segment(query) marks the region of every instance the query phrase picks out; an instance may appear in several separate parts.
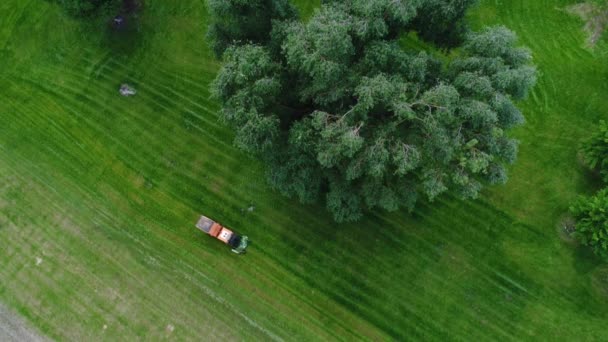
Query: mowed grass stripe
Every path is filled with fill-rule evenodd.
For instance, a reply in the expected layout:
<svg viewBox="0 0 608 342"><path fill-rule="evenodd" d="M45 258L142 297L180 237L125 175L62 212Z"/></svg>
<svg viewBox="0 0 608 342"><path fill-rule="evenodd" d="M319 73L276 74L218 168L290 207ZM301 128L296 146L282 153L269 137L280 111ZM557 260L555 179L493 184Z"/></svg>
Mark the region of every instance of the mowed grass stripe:
<svg viewBox="0 0 608 342"><path fill-rule="evenodd" d="M127 66L121 64L115 60L111 60L107 63L116 66L95 76L94 83L103 78L107 80L115 81L109 89L114 89L117 82L124 81L132 81L136 84L138 88L144 90L137 93L140 95L148 95L148 99L154 99L151 95L155 95L156 97L164 100L169 106L165 107L170 112L181 106L188 112L207 125L211 125L214 129L222 128L222 131L226 131L225 127L218 124L217 120L209 120L205 115L201 115L186 106L181 100L185 101L191 106L216 118L214 109L208 107L198 102L191 99L192 95L184 96L181 91L176 91L174 83L170 86L163 84L168 83L166 76L161 79L153 76L156 74L147 74L141 78L130 75L124 71L128 71ZM197 89L204 94L210 95L208 89ZM203 104L209 100L202 100ZM201 100L199 96L194 96ZM74 75L78 74L72 71ZM118 74L123 73L123 75Z"/></svg>
<svg viewBox="0 0 608 342"><path fill-rule="evenodd" d="M174 135L169 134L165 136L162 135L165 130L160 129L157 135L149 134L149 138L154 136L160 138L159 141L160 141L158 146L166 146L167 141L170 141L168 137L173 137ZM126 144L122 144L119 140L113 139L112 138L112 142L114 142L121 147L123 151L127 152L131 150ZM148 161L139 154L133 154L126 160L136 160L141 159L142 163ZM210 159L217 160L221 162L224 155L220 153L212 154ZM150 147L149 155L155 155L158 154L154 152L155 148L153 145L146 142L146 146ZM150 170L155 169L156 165L148 163L147 162L146 167ZM220 165L226 165L225 161L224 163L217 163ZM209 152L204 155L209 156ZM97 131L101 132L104 130L99 130ZM148 158L149 160L153 158ZM76 113L76 111L73 112Z"/></svg>
<svg viewBox="0 0 608 342"><path fill-rule="evenodd" d="M418 255L417 253L418 257L424 257L424 254L422 254L418 253ZM377 222L374 224L381 225L386 226ZM363 251L360 252L363 254L365 254L365 252ZM375 277L371 277L375 279L377 278ZM348 264L347 262L344 264ZM315 269L315 273L316 275L316 271ZM385 229L388 230L388 229L389 228ZM368 275L369 277L369 274Z"/></svg>
<svg viewBox="0 0 608 342"><path fill-rule="evenodd" d="M35 280L32 284L39 284L46 281L48 283L58 281L55 276L62 274L61 284L68 285L64 272L71 276L72 281L77 281L80 288L87 288L88 284L78 280L85 274L79 274L76 278L74 273L64 268L74 266L74 262L69 260L69 252L65 250L60 251L61 263L55 262L52 257L47 258L47 254L53 255L53 250L55 246L51 247L46 244L42 247L33 242L48 241L49 238L58 239L57 234L45 234L46 231L34 232L26 228L28 224L19 222L15 222L15 227L19 225L19 229L25 233L24 239L20 242L23 244L30 243L32 247L24 253L24 258L28 258L26 264L31 268L34 262L34 256L40 256L44 257L42 267L35 273L41 276L39 280ZM75 302L81 302L86 299L76 296L77 292L68 294L64 293L55 294L53 297L69 306L68 308L72 308ZM69 242L69 245L83 248L78 252L86 252L90 246L84 245L82 240L71 237L68 232L63 231L60 235L63 243ZM83 317L63 308L59 312L70 317ZM97 281L94 288L90 287L91 292L97 288L104 289L104 283L106 287L108 282ZM89 278L94 275L87 272L86 276ZM46 274L42 274L44 269L48 270ZM54 290L57 291L62 291L63 287ZM27 278L36 278L32 276L24 276ZM48 269L54 265L54 269ZM66 290L71 287L65 286ZM21 286L17 282L16 286ZM70 248L73 252L74 247ZM30 293L36 293L34 290ZM19 275L23 275L22 271ZM31 253L36 250L36 253Z"/></svg>
<svg viewBox="0 0 608 342"><path fill-rule="evenodd" d="M81 108L87 103L94 108L101 108L117 116L120 114L129 113L129 110L125 111L124 107L118 107L120 106L112 107L107 104L109 103L99 102L89 95L85 95L85 90L73 87L71 88L62 84L54 84L54 87L60 89L64 92L71 93L78 97ZM222 142L216 138L217 135L215 131L211 133L199 126L195 124L191 125L204 134L205 134L208 139L215 142ZM147 102L155 103L156 107L162 109L162 113L171 113L173 109L155 100L151 100ZM37 80L21 78L22 81L29 81L32 86L37 86ZM110 86L102 90L112 89L115 87ZM147 133L147 130L142 130L141 133ZM153 127L163 127L157 124ZM189 114L194 114L194 112L188 111ZM49 88L44 88L48 91L52 90ZM210 123L210 121L206 121L206 125ZM165 128L162 132L168 132ZM138 118L135 114L133 118ZM151 132L147 134L151 137ZM142 120L142 125L143 123L145 120ZM226 143L219 143L221 145Z"/></svg>
<svg viewBox="0 0 608 342"><path fill-rule="evenodd" d="M425 260L425 267L418 269L413 265L404 265L408 272L413 271L410 275L413 279L424 279L433 283L441 284L438 288L451 288L455 286L464 290L458 284L458 282L454 283L449 281L440 273L435 273L433 270L445 263L445 258L449 252L446 246L443 247L443 251L438 252L437 242L427 241L419 236L414 234L407 234L407 237L402 241L408 241L408 244L416 247L411 254L414 257ZM414 281L415 286L423 290L427 298L423 303L427 305L426 310L429 310L428 303L439 303L443 302L440 293L429 290L435 287L428 287L428 285ZM470 307L464 306L458 309L459 315L469 316L472 323L478 315L474 313ZM504 334L507 338L510 334L504 332L503 328L490 325L498 332ZM377 217L379 221L390 225L394 224L390 219ZM468 271L478 271L475 269L469 269ZM426 227L429 229L434 229L434 227ZM469 266L466 263L462 266ZM408 278L406 277L397 277L400 278ZM408 288L412 286L411 283Z"/></svg>
<svg viewBox="0 0 608 342"><path fill-rule="evenodd" d="M357 303L353 300L350 300L348 296L339 295L338 293L345 291L345 288L335 288L336 283L331 283L327 278L331 279L330 275L333 274L334 270L326 264L321 263L319 266L315 266L313 262L301 268L308 270L313 270L312 274L316 274L314 278L309 278L308 281L315 287L323 289L334 296L339 296L342 302L353 310L361 311L365 312L367 310L361 310L362 307L370 308L375 306L368 302L365 304ZM367 289L363 289L361 292L357 292L357 296L355 297L351 295L352 298L358 298L354 300L369 299L372 297L363 292ZM378 317L386 317L386 315L393 315L396 313L388 311L381 314L371 313L371 315ZM373 279L379 279L372 273L365 274L360 274L361 276L365 275L370 277ZM408 266L413 266L414 273L418 269L417 265L405 265ZM408 290L413 291L409 293L416 293L416 289L412 290L411 286L408 286ZM283 263L284 267L293 269L289 264ZM417 253L417 257L424 258L424 254ZM376 283L376 286L382 287L382 283ZM339 264L350 265L347 261ZM373 268L377 265L375 263L371 263ZM391 301L391 298L387 298L386 301ZM398 326L403 327L403 322ZM352 291L348 291L347 293L352 293ZM379 302L384 301L381 298ZM295 269L294 272L299 273ZM303 274L299 276L305 277ZM331 285L327 285L329 281ZM409 299L410 303L413 299ZM393 322L396 317L393 317ZM312 279L318 279L316 281ZM362 316L370 318L364 315Z"/></svg>
<svg viewBox="0 0 608 342"><path fill-rule="evenodd" d="M168 288L158 292L160 297L160 298L165 297L160 294L172 293L172 296L176 295L180 292L180 288L179 287L175 288ZM83 246L84 249L78 252L79 255L88 250L93 250L92 248L96 243L93 241L87 239L85 246ZM124 273L134 275L128 269L121 265L120 261L116 260L117 259L112 259L113 263L121 269ZM84 241L80 241L78 242L68 244L71 246L81 246ZM139 287L142 288L147 286L139 280ZM161 300L161 302L169 303L172 300L170 299L166 302ZM227 325L231 320L225 320ZM48 236L49 240L53 236ZM65 193L61 195L65 197ZM91 255L94 259L95 255ZM133 279L137 279L135 276ZM131 265L132 268L134 265Z"/></svg>
<svg viewBox="0 0 608 342"><path fill-rule="evenodd" d="M489 264L479 270L479 263L472 267L467 262L461 266L468 268L460 272L470 272L479 273L481 278L487 280L475 290L483 294L482 290L487 288L489 290L495 286L510 294L515 294L512 289L506 288L489 277L482 275L495 270ZM453 240L447 245L437 249L437 242L431 241L427 241L414 234L408 234L407 241L415 241L421 245L425 245L427 250L440 249L442 254L449 254L449 246L457 246L461 247L461 253L470 260L475 260L477 257L467 251L465 244L457 242L457 240ZM450 231L465 231L466 227L459 223L458 220L451 219L449 224L441 222L435 225L432 219L440 215L440 211L434 215L424 215L424 222L433 224L426 227L426 229L441 230L442 227L450 227ZM486 309L493 312L497 315L496 319L500 321L505 313L497 313L498 309L494 303L488 301ZM510 303L501 304L500 310L508 309ZM448 286L447 281L441 282L443 286ZM436 264L436 262L429 261L430 266ZM418 210L416 215L420 215L423 210ZM509 325L507 318L502 323ZM421 256L420 252L414 255ZM387 219L389 223L392 223L390 219ZM468 223L465 219L464 224ZM438 274L435 278L439 278ZM429 260L432 260L429 256Z"/></svg>
<svg viewBox="0 0 608 342"><path fill-rule="evenodd" d="M88 243L88 245L83 247L84 249L80 252L86 252L84 251L92 250L91 248L96 243L88 239L86 239ZM68 245L73 246L79 246L81 245L83 241L77 242L79 241L73 241L68 244ZM174 293L180 289L178 288L174 289L172 289L171 293ZM50 239L47 241L52 241L52 236L48 236L46 237ZM123 271L129 273L127 268L124 268ZM37 234L32 234L32 236L37 236ZM117 263L116 265L120 266L121 265ZM143 286L145 284L141 283L142 287ZM58 211L54 211L55 214ZM54 202L50 202L48 203L52 203ZM95 240L97 239L93 239L91 240ZM82 253L77 253L80 254ZM167 291L162 291L165 292Z"/></svg>
<svg viewBox="0 0 608 342"><path fill-rule="evenodd" d="M485 264L485 267L479 268L479 277L487 281L490 286L481 287L477 290L487 288L496 287L513 296L510 302L503 302L500 307L500 310L505 310L512 313L513 318L522 308L515 306L514 298L519 298L518 302L521 303L529 301L530 297L541 301L540 293L550 294L553 301L558 301L560 307L565 309L573 304L567 299L576 299L545 287L541 288L537 285L531 292L529 286L533 284L527 281L527 288L522 287L519 280L514 280L511 278L517 278L514 274L506 275L502 272L511 272L506 269L504 265L495 265ZM445 234L467 231L468 219L463 219L464 225L460 225L454 216L446 217L442 220L440 214L436 212L434 208L428 207L432 213L427 215L423 215L425 222L436 223L431 226ZM495 312L497 307L494 301L487 301L486 304L488 312ZM472 258L484 257L489 254L483 244L477 244L483 248L484 254L476 255L465 252ZM463 210L450 211L454 213L478 212L474 210L467 209ZM465 204L458 204L465 207L475 202L468 202ZM484 266L484 263L477 263L476 266ZM417 214L421 214L424 210L417 210ZM500 316L505 316L497 314L496 319L501 319ZM503 271L497 270L497 266L504 270ZM513 230L507 229L502 230L508 232ZM467 249L471 251L477 250L474 248ZM512 318L505 317L509 322ZM465 235L470 238L470 233ZM536 237L538 232L534 231ZM452 229L445 229L448 227Z"/></svg>
<svg viewBox="0 0 608 342"><path fill-rule="evenodd" d="M110 323L110 321L118 321L118 327L129 327L129 322L132 322L132 317L117 315L112 308L109 308L102 313L96 314L99 316L103 316L105 320L105 323ZM56 294L54 297L60 302L73 307L75 300L82 301L82 298L76 297L72 294ZM141 302L137 304L140 309L144 309L150 312L156 312L160 314L167 311L165 304L161 307L160 305L151 306L143 305ZM89 273L79 274L74 277L74 285L81 288L87 288L86 283L82 283L79 279L83 276L91 277ZM60 281L63 287L67 287L70 284L65 281L66 276L63 273L61 279L53 279L53 281ZM77 314L71 314L66 310L59 310L68 317L74 318L79 316L78 314L83 314L84 312L80 312ZM95 310L91 307L86 311L89 315L93 315ZM175 319L180 320L179 310L173 312L177 314ZM95 287L89 287L90 292L97 292ZM70 266L62 262L59 266L63 267ZM32 279L37 284L41 284L40 280ZM95 307L100 307L101 303L95 303ZM159 291L157 296L162 296L163 292ZM190 324L195 324L198 322L193 320ZM107 280L100 285L108 284ZM199 315L198 319L202 319L203 315ZM66 301L66 298L70 298L70 302ZM104 321L101 321L99 325L100 327ZM47 264L49 259L44 259ZM22 285L16 284L17 288ZM31 277L25 276L28 278L34 278L36 277ZM31 290L35 293L35 289ZM88 316L80 316L82 317L90 317ZM187 328L188 324L184 324ZM29 256L31 260L31 254ZM148 303L152 303L149 300Z"/></svg>
<svg viewBox="0 0 608 342"><path fill-rule="evenodd" d="M326 267L327 265L323 263L317 263L322 259L332 258L332 255L326 255L314 260L308 261L308 258L301 259L306 263L301 268L312 272L311 273L315 275L315 278L327 280L327 277L331 275L334 270ZM332 283L331 285L314 283L315 287L326 290L330 293L334 292L337 290L344 290L339 288L331 291L332 287L342 284L345 284L343 280L337 279L339 283ZM300 241L296 244L290 243L290 249L302 251L302 249L305 245ZM363 292L356 293L358 299L370 298L375 295ZM357 264L353 265L346 260L340 263L348 267L357 268ZM292 268L289 263L282 262L284 267L295 270L293 272L301 273ZM353 301L352 301L347 297L341 297L345 300L353 304L350 305L358 305ZM282 261L277 259L277 263ZM312 246L306 246L307 249ZM305 277L305 274L300 276ZM266 242L265 245L269 245ZM308 281L311 281L309 277Z"/></svg>
<svg viewBox="0 0 608 342"><path fill-rule="evenodd" d="M173 133L174 129L167 129L172 125L160 125L157 123L153 125L152 124L146 125L151 120L143 120L136 115L130 116L135 119L140 120L139 123L145 127L140 134L147 136L146 143L159 141L159 144L167 142L177 142L180 137L179 135ZM99 103L91 102L91 108L104 108L104 109L114 113L123 113L130 114L130 112L125 110L118 105L115 107L109 107L104 103ZM206 130L197 125L193 125L206 135L207 139L217 141L218 132L215 131L209 134L206 133ZM76 87L68 88L63 87L64 92L74 92L77 96L82 96L82 91L76 90ZM225 159L230 157L224 153L214 155L214 158L221 158ZM94 101L91 97L85 96L87 100ZM169 114L173 111L167 109L166 113ZM153 127L158 129L156 131L152 131ZM227 146L226 146L221 149L232 148ZM218 163L222 165L226 163ZM113 89L111 86L109 89ZM123 106L126 103L122 103ZM165 120L169 120L166 117Z"/></svg>
<svg viewBox="0 0 608 342"><path fill-rule="evenodd" d="M152 147L152 149L153 149L153 148ZM219 157L219 154L218 155ZM151 167L152 167L152 166L151 165Z"/></svg>

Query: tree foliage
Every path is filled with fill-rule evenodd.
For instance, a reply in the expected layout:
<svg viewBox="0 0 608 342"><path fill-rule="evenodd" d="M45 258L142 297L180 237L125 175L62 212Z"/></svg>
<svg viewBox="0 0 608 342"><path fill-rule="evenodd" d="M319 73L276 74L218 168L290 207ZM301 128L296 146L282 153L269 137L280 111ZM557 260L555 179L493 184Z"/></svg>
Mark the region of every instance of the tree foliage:
<svg viewBox="0 0 608 342"><path fill-rule="evenodd" d="M252 43L265 44L269 41L272 28L272 20L279 20L295 19L297 16L297 10L290 4L289 0L207 0L212 21L207 34L213 50L220 57L231 44L239 44Z"/></svg>
<svg viewBox="0 0 608 342"><path fill-rule="evenodd" d="M583 145L582 149L583 159L586 165L592 169L599 171L604 182L608 183L608 125L605 121L601 120L599 124L598 130L594 132L591 136Z"/></svg>
<svg viewBox="0 0 608 342"><path fill-rule="evenodd" d="M404 50L399 44L400 35L414 27L418 8L427 1L345 0L325 2L307 22L295 20L273 20L269 41L258 40L229 47L224 55L225 63L212 87L214 95L224 104L220 115L236 129L236 145L261 157L268 163L270 184L284 194L309 203L324 197L327 207L338 222L360 219L364 209L380 208L394 210L403 207L411 209L421 195L432 199L450 189L464 198L475 198L484 184L504 183L507 179L505 165L514 162L517 152L517 142L506 135L509 129L524 122L523 116L512 101L525 97L535 82L535 68L529 65L531 56L528 50L516 46L516 36L504 27L488 28L480 32L468 34L455 59L438 59L428 52Z"/></svg>
<svg viewBox="0 0 608 342"><path fill-rule="evenodd" d="M605 188L592 197L582 197L571 206L570 210L576 221L575 231L574 234L582 244L591 247L595 254L605 259L608 259L608 188Z"/></svg>
<svg viewBox="0 0 608 342"><path fill-rule="evenodd" d="M433 42L443 47L454 47L460 44L469 30L464 19L467 9L476 4L478 0L428 0L422 2L422 5L418 8L416 17L412 22L411 27L418 32L423 39Z"/></svg>
<svg viewBox="0 0 608 342"><path fill-rule="evenodd" d="M608 187L605 187L593 196L589 197L581 197L570 207L570 211L576 221L574 234L583 245L590 246L596 255L608 260ZM588 140L583 143L582 148L583 160L588 167L599 172L604 182L608 184L608 126L604 120L599 122L597 131L593 132Z"/></svg>

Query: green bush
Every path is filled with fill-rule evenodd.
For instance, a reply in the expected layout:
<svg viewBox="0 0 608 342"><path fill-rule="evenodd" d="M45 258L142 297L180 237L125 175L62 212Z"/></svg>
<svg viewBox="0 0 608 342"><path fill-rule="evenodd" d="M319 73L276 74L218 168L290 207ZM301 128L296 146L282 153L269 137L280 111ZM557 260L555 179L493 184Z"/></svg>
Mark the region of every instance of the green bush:
<svg viewBox="0 0 608 342"><path fill-rule="evenodd" d="M272 20L289 20L296 19L298 15L296 8L287 0L206 0L211 14L211 21L207 35L210 42L211 47L218 57L221 57L225 50L231 45L237 45L249 43L264 44L269 41L273 27Z"/></svg>
<svg viewBox="0 0 608 342"><path fill-rule="evenodd" d="M576 221L576 228L574 234L580 242L584 245L591 247L595 254L605 259L608 259L608 188L605 188L592 197L581 197L571 206L570 210Z"/></svg>
<svg viewBox="0 0 608 342"><path fill-rule="evenodd" d="M605 121L601 120L599 124L599 129L595 132L592 135L583 145L582 149L583 159L585 164L592 169L599 171L604 182L608 183L608 125Z"/></svg>

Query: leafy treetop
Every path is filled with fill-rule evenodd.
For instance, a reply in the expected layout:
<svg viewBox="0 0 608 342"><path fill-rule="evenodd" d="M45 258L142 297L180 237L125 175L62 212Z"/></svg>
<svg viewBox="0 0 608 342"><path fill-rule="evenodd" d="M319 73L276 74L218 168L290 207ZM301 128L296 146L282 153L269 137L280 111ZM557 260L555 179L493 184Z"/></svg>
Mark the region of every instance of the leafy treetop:
<svg viewBox="0 0 608 342"><path fill-rule="evenodd" d="M416 23L424 21L417 11L433 5L427 1L348 0L325 2L309 21L272 19L266 39L239 40L225 50L223 67L213 84L213 92L223 105L221 116L236 129L236 145L267 161L270 183L284 194L308 203L325 196L326 205L337 221L351 221L360 218L364 209L383 208L390 211L403 207L412 209L420 194L432 199L451 188L463 198L475 198L484 184L504 183L507 179L505 165L516 160L517 142L507 136L507 130L525 121L513 101L524 97L535 82L535 68L529 65L532 57L527 49L516 47L516 35L504 27L487 28L480 32L466 34L455 58L439 60L426 51L405 50L398 42L402 34L418 28Z"/></svg>
<svg viewBox="0 0 608 342"><path fill-rule="evenodd" d="M289 0L207 0L212 20L207 35L209 38L213 50L218 56L222 55L228 46L235 44L253 43L266 44L270 41L270 35L273 20L292 20L297 18L297 10L290 4Z"/></svg>

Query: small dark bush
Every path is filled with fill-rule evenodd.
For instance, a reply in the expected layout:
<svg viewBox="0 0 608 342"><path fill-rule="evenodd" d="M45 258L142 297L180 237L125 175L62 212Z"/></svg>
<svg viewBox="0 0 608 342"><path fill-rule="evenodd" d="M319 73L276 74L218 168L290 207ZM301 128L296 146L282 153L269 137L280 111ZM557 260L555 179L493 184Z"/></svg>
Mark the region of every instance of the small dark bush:
<svg viewBox="0 0 608 342"><path fill-rule="evenodd" d="M574 235L584 245L591 247L594 253L608 261L608 188L605 188L592 197L582 197L573 204L570 209L571 213L575 219L576 223Z"/></svg>

